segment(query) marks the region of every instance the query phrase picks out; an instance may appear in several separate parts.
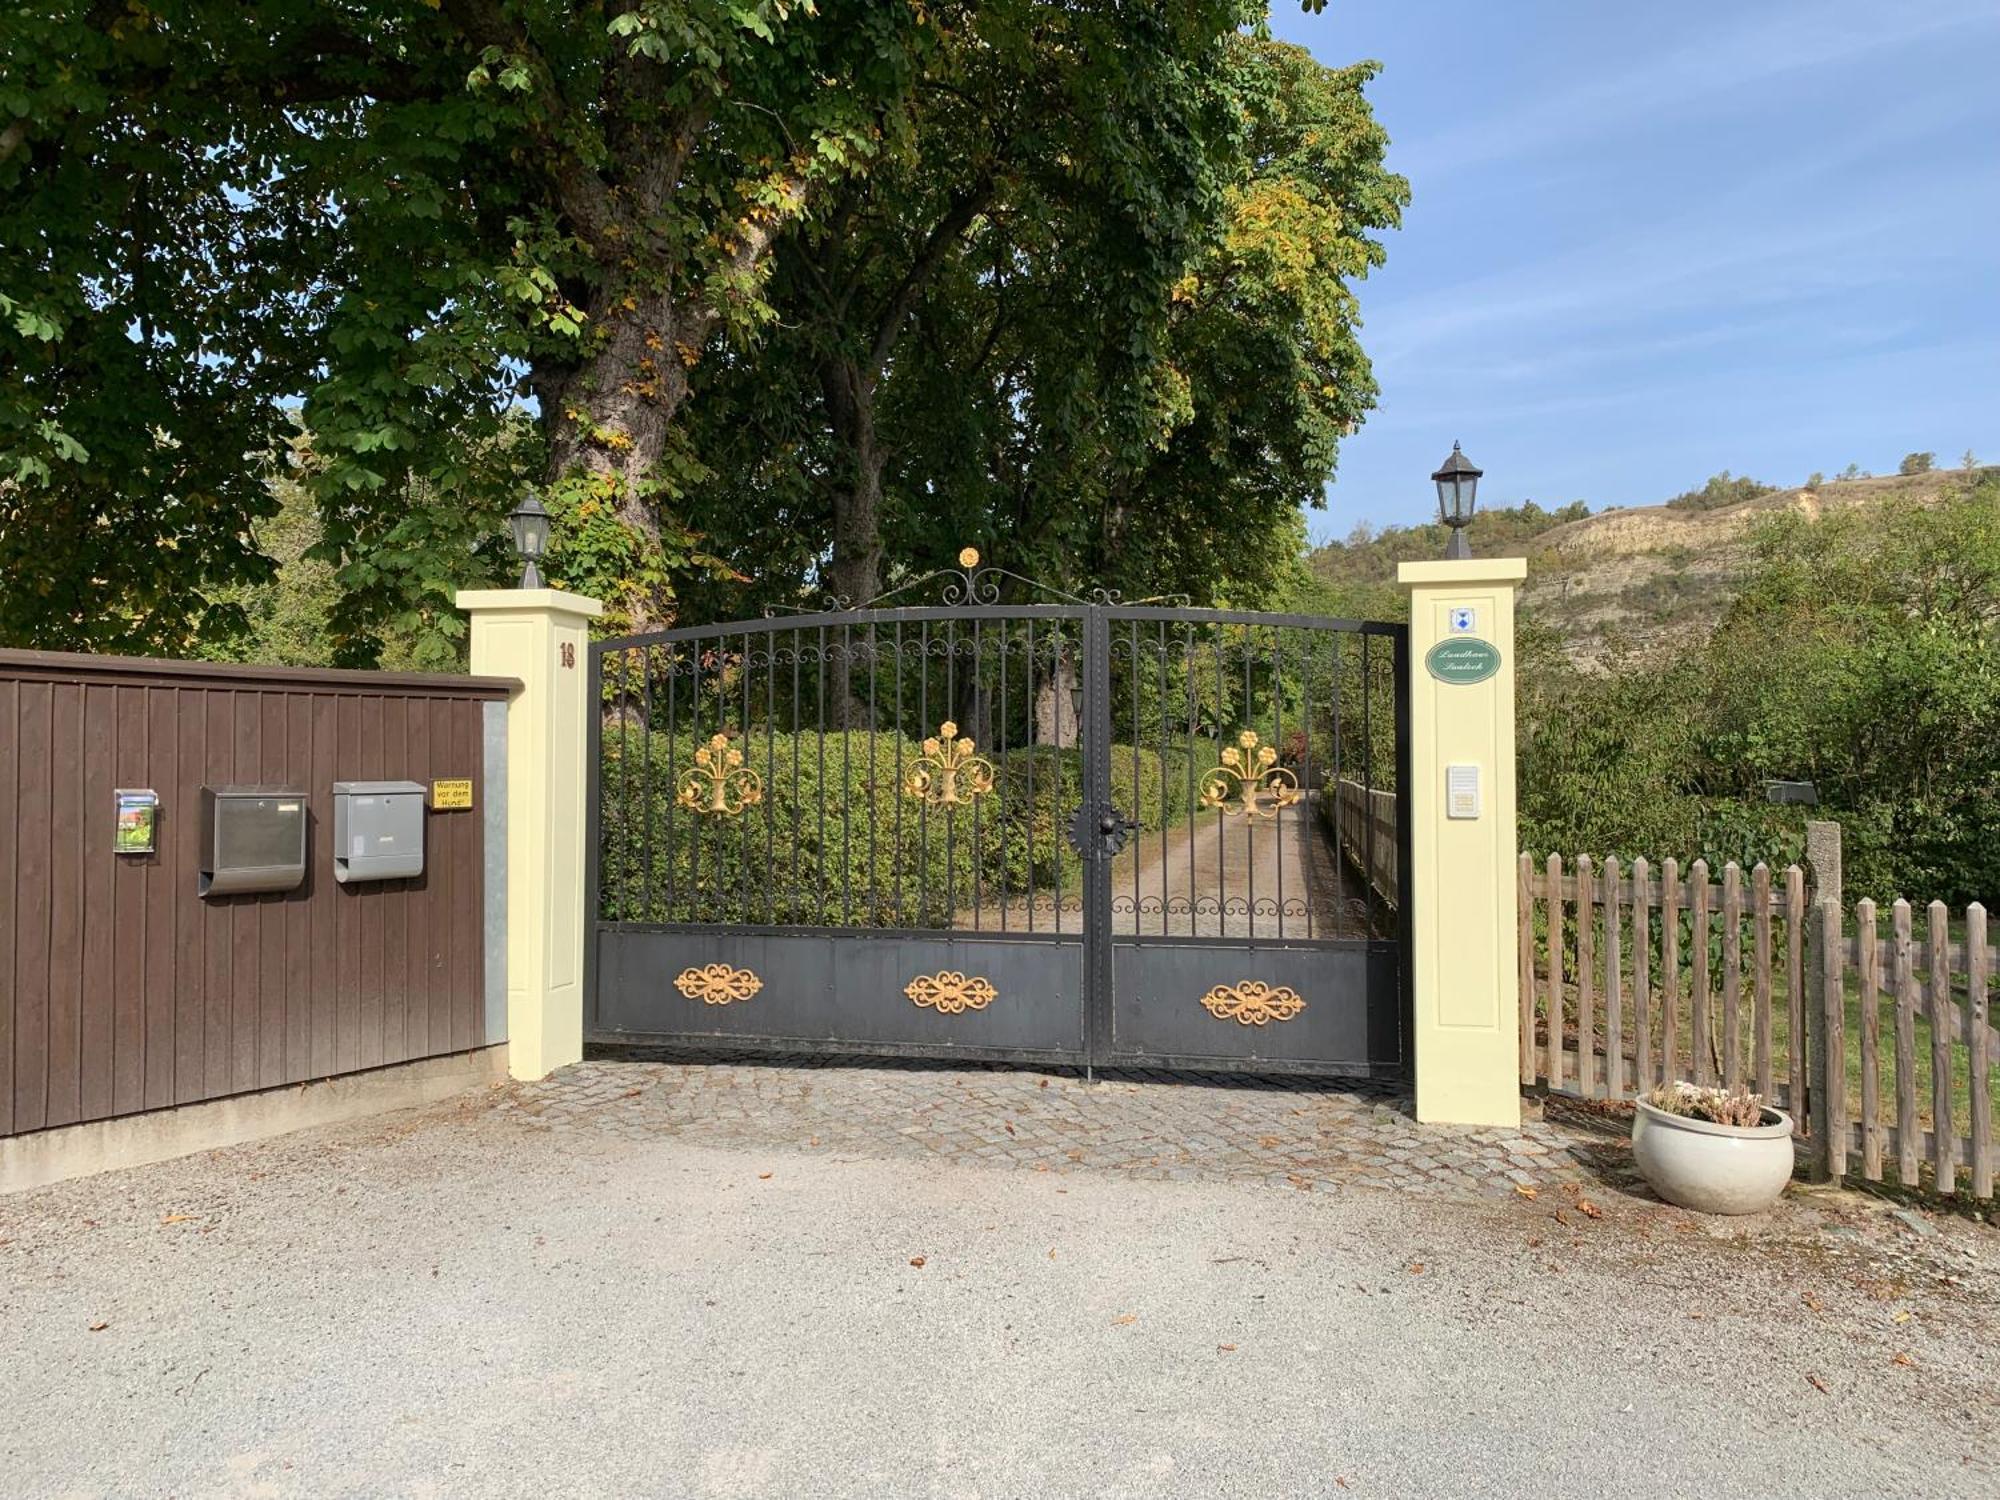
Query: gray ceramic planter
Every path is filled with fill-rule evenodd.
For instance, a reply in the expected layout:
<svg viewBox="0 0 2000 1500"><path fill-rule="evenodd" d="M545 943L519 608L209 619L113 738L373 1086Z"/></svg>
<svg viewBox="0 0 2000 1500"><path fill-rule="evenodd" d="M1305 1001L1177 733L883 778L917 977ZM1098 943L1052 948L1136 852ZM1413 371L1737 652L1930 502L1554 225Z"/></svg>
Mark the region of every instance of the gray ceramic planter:
<svg viewBox="0 0 2000 1500"><path fill-rule="evenodd" d="M1767 1210L1781 1194L1793 1171L1792 1119L1782 1111L1766 1105L1762 1125L1738 1128L1671 1114L1636 1099L1632 1139L1635 1160L1646 1181L1662 1199L1704 1213L1734 1215Z"/></svg>

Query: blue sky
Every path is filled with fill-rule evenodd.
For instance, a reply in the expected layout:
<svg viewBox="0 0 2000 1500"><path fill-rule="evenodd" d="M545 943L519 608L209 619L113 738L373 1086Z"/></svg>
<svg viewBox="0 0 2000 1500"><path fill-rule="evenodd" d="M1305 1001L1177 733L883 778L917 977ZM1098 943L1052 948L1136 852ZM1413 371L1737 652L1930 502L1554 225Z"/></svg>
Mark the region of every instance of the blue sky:
<svg viewBox="0 0 2000 1500"><path fill-rule="evenodd" d="M1928 448L1953 465L1967 448L2000 463L2000 4L1992 0L1821 0L1653 5L1476 0L1332 0L1321 16L1273 0L1274 29L1332 65L1375 57L1385 68L1369 93L1413 193L1403 229L1387 237L1388 264L1360 287L1364 339L1382 389L1378 411L1345 444L1326 510L1307 513L1316 540L1435 511L1428 475L1457 439L1486 472L1481 503L1654 504L1724 468L1783 484L1848 465L1891 473L1904 452Z"/></svg>

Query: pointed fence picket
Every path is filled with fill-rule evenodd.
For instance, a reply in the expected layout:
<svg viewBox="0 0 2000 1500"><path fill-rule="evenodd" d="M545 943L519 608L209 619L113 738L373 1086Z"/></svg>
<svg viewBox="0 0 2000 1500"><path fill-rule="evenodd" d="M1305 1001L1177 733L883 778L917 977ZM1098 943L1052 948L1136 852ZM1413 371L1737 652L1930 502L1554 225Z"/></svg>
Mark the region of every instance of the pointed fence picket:
<svg viewBox="0 0 2000 1500"><path fill-rule="evenodd" d="M1982 905L1955 913L1937 901L1918 912L1904 899L1890 904L1886 934L1876 902L1861 900L1848 911L1809 902L1804 871L1727 863L1716 873L1698 858L1683 875L1678 861L1523 855L1518 862L1521 1083L1593 1098L1624 1098L1674 1078L1748 1087L1792 1113L1801 1134L1812 1128L1821 1169L1989 1199L1996 1176L1993 1105L2000 1049L1989 993L2000 965Z"/></svg>

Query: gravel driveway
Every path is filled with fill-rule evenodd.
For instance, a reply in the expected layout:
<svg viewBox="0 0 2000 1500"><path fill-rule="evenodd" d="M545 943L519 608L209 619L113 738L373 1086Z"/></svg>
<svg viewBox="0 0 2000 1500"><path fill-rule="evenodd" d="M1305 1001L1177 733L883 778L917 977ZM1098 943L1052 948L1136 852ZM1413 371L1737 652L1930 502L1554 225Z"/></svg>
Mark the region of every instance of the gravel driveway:
<svg viewBox="0 0 2000 1500"><path fill-rule="evenodd" d="M1399 1192L898 1157L846 1142L714 1146L665 1121L655 1133L536 1130L502 1088L425 1109L0 1199L0 1490L11 1496L994 1496L1789 1496L1990 1495L2000 1492L1997 1235L1965 1220L1894 1221L1872 1200L1826 1194L1749 1225L1713 1226L1602 1186L1453 1200Z"/></svg>

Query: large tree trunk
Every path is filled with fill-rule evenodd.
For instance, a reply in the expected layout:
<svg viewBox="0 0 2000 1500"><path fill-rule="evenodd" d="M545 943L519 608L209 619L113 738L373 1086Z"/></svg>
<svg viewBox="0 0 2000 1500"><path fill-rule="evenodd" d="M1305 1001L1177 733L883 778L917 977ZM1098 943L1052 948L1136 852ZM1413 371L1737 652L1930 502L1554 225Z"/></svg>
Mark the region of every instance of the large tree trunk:
<svg viewBox="0 0 2000 1500"><path fill-rule="evenodd" d="M1077 708L1077 687L1074 658L1067 648L1057 655L1051 672L1037 684L1034 700L1034 738L1036 744L1064 748L1074 748L1079 742L1079 722Z"/></svg>
<svg viewBox="0 0 2000 1500"><path fill-rule="evenodd" d="M820 380L833 434L848 463L848 474L833 488L833 546L827 577L829 592L855 607L879 595L883 546L880 535L882 478L887 456L877 440L874 409L875 383L853 359L830 355L820 363Z"/></svg>

